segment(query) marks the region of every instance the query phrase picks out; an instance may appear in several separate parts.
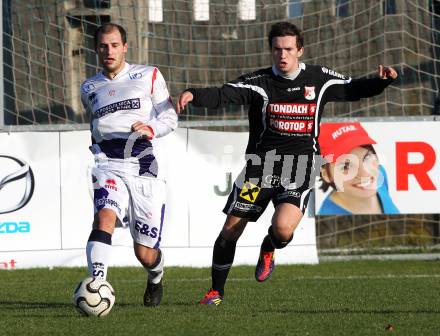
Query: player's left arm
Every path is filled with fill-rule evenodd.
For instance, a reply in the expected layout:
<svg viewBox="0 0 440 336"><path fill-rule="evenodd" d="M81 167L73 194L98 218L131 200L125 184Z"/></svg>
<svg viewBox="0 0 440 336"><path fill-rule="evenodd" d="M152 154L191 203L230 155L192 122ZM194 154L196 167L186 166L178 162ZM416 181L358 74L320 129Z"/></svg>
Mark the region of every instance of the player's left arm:
<svg viewBox="0 0 440 336"><path fill-rule="evenodd" d="M351 99L352 96L356 101L360 98L366 98L375 96L381 94L387 86L388 86L396 79L398 75L394 68L386 66L379 65L377 72L377 76L372 78L363 78L358 80L354 79L351 85L348 85L348 95Z"/></svg>
<svg viewBox="0 0 440 336"><path fill-rule="evenodd" d="M363 78L353 79L340 84L341 85L332 85L326 94L328 101L356 101L362 98L369 98L381 94L387 86L389 86L393 81L397 79L398 75L394 68L387 66L379 65L376 77L370 78Z"/></svg>
<svg viewBox="0 0 440 336"><path fill-rule="evenodd" d="M151 90L151 98L154 111L150 112L156 117L150 119L148 123L137 122L132 125L132 132L138 132L149 140L155 138L164 136L173 131L177 126L177 122L178 118L173 104L167 88L165 80L158 69L155 72L155 78Z"/></svg>
<svg viewBox="0 0 440 336"><path fill-rule="evenodd" d="M387 66L383 66L381 63L378 68L378 77L383 80L387 80L390 79L394 80L397 79L398 75L395 69L391 67Z"/></svg>

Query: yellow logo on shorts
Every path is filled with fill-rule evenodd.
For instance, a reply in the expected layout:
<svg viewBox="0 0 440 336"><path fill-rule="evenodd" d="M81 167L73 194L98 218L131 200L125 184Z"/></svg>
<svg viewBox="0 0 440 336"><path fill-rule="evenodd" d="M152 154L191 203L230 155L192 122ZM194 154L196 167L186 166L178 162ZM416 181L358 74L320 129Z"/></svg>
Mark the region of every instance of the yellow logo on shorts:
<svg viewBox="0 0 440 336"><path fill-rule="evenodd" d="M261 188L249 182L245 182L242 188L242 190L239 196L242 198L247 200L253 203L256 201L257 197L261 190Z"/></svg>

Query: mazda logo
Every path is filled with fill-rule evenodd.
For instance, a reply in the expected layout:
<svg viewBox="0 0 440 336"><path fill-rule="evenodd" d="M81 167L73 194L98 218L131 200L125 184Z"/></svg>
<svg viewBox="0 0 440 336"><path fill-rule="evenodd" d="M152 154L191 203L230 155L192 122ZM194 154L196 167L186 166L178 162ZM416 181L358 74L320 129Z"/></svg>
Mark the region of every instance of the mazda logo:
<svg viewBox="0 0 440 336"><path fill-rule="evenodd" d="M21 200L19 197L17 202L13 205L9 205L3 209L0 203L0 214L9 213L18 210L22 208L29 202L32 197L34 191L35 181L33 172L29 164L22 160L11 156L5 155L0 155L0 162L5 160L9 160L19 164L16 170L3 177L0 174L0 196L2 193L2 189L6 186L14 182L15 181L24 180L24 187L20 194ZM0 164L0 167L5 165Z"/></svg>

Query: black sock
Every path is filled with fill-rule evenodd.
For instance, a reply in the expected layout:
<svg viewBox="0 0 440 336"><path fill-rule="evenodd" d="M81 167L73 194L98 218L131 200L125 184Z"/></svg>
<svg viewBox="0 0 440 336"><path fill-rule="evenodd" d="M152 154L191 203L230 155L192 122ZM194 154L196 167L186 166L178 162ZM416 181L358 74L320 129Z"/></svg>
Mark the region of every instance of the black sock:
<svg viewBox="0 0 440 336"><path fill-rule="evenodd" d="M212 289L219 291L220 295L224 296L224 288L228 275L230 269L232 265L234 259L236 246L236 242L226 241L220 233L214 244L212 266L211 270L212 284Z"/></svg>
<svg viewBox="0 0 440 336"><path fill-rule="evenodd" d="M266 235L261 245L261 251L268 252L273 252L275 249L273 245L270 236L268 235L270 234Z"/></svg>

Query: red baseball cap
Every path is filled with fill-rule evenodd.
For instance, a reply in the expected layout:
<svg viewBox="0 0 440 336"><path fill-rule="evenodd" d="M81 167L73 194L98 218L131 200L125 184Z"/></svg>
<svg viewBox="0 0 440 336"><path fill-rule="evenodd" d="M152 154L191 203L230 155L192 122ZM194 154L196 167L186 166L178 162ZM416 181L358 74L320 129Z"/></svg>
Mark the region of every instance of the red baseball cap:
<svg viewBox="0 0 440 336"><path fill-rule="evenodd" d="M325 123L321 124L318 140L321 150L321 155L326 158L330 162L334 162L342 155L350 152L353 148L364 145L377 144L368 134L359 122L348 122L346 123Z"/></svg>

